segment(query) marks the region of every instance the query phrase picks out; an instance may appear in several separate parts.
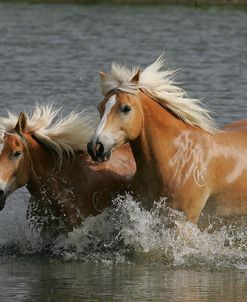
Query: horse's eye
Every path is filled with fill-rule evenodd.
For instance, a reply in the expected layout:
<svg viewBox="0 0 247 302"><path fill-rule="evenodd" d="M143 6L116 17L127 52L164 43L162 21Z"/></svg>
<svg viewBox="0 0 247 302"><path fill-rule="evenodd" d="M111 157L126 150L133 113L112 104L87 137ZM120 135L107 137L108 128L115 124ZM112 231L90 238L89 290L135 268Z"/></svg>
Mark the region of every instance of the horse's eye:
<svg viewBox="0 0 247 302"><path fill-rule="evenodd" d="M11 159L16 159L20 157L21 155L21 151L16 151L11 154Z"/></svg>
<svg viewBox="0 0 247 302"><path fill-rule="evenodd" d="M125 105L121 107L121 112L125 113L123 114L127 114L131 111L131 107L127 105Z"/></svg>

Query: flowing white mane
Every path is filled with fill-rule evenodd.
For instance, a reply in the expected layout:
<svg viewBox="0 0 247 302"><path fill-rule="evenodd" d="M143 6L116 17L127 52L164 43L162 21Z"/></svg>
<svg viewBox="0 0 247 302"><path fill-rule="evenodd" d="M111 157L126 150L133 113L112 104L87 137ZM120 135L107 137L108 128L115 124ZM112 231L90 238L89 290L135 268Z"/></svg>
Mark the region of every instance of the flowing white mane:
<svg viewBox="0 0 247 302"><path fill-rule="evenodd" d="M144 69L140 74L139 81L135 82L131 81L139 67L135 67L129 70L126 66L114 63L112 64L111 73L104 76L101 81L101 90L104 96L106 95L111 91L115 89L128 93L136 94L139 89L149 96L165 108L169 109L171 111L180 119L188 124L202 129L210 133L213 133L217 131L216 125L208 110L203 105L200 100L187 97L186 91L175 85L173 78L176 72L172 70L164 70L164 59L161 55L155 62Z"/></svg>
<svg viewBox="0 0 247 302"><path fill-rule="evenodd" d="M83 111L79 112L74 111L64 117L58 117L58 114L61 108L55 109L53 105L49 104L47 105L37 105L31 113L25 113L27 121L26 131L30 133L46 146L58 154L58 161L62 162L63 153L65 153L69 156L74 155L80 150L86 150L86 145L92 134L90 116ZM0 117L0 138L4 132L8 132L14 129L18 120L18 115L8 112L8 117Z"/></svg>

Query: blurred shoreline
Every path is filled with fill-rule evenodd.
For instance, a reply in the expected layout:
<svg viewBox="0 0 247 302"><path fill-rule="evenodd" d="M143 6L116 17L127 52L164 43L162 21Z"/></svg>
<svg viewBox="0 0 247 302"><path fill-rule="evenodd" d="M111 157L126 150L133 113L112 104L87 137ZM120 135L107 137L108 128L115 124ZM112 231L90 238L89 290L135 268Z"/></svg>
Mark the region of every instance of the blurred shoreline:
<svg viewBox="0 0 247 302"><path fill-rule="evenodd" d="M15 3L20 2L37 4L41 3L60 4L98 4L114 4L137 5L180 5L200 7L201 6L247 6L247 0L0 0L0 2L11 3Z"/></svg>

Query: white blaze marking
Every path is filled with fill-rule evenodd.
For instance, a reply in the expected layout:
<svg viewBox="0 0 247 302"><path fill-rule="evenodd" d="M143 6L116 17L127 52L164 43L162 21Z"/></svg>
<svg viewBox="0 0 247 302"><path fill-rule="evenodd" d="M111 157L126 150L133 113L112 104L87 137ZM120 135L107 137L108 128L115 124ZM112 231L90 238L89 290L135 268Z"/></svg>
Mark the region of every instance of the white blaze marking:
<svg viewBox="0 0 247 302"><path fill-rule="evenodd" d="M0 190L4 190L3 191L5 190L7 186L7 182L0 179ZM4 143L2 139L0 137L0 156L1 154L1 153L4 147ZM1 170L0 172L2 172L2 168Z"/></svg>
<svg viewBox="0 0 247 302"><path fill-rule="evenodd" d="M3 181L0 180L0 190L4 190L3 191L5 190L7 186L7 182Z"/></svg>
<svg viewBox="0 0 247 302"><path fill-rule="evenodd" d="M4 147L4 144L2 143L0 143L0 155Z"/></svg>
<svg viewBox="0 0 247 302"><path fill-rule="evenodd" d="M111 111L111 110L116 103L117 102L116 97L114 94L107 102L105 106L105 111L103 116L95 132L94 138L93 140L93 144L95 144L98 136L99 136L102 131L103 130L106 123L107 119L108 116Z"/></svg>

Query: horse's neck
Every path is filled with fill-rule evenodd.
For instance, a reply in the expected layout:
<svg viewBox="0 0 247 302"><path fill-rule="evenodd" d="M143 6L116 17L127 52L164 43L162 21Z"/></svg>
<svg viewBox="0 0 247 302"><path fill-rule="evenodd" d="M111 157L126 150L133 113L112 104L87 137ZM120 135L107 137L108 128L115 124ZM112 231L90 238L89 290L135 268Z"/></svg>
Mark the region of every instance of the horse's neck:
<svg viewBox="0 0 247 302"><path fill-rule="evenodd" d="M30 217L35 217L42 220L44 217L48 224L53 223L54 217L62 217L67 229L72 230L74 226L79 224L81 220L80 216L76 215L78 214L77 204L79 199L77 191L80 183L76 183L72 177L83 177L84 169L80 169L81 165L77 163L82 160L80 156L74 158L70 160L64 158L61 169L56 164L56 158L41 144L30 137L29 136L28 141L29 156L31 157L31 168L30 179L27 185L27 187L32 197L29 204L29 213Z"/></svg>
<svg viewBox="0 0 247 302"><path fill-rule="evenodd" d="M65 177L66 173L62 173L59 169L58 163L56 164L57 157L53 154L37 141L30 137L27 139L28 143L29 155L31 159L31 169L30 180L28 184L28 188L31 194L35 196L44 195L46 194L50 196L50 198L54 198L56 195L56 191L58 192L61 190L60 185L61 180ZM65 161L62 165L66 165ZM64 178L63 181L67 181Z"/></svg>
<svg viewBox="0 0 247 302"><path fill-rule="evenodd" d="M181 129L186 128L186 125L150 98L142 93L141 94L141 101L144 117L144 123L140 134L138 138L130 143L137 167L137 173L136 175L137 181L142 182L144 186L151 185L157 187L155 191L163 190L164 185L164 177L160 174L165 173L161 163L167 162L172 155L173 150L170 145L170 141L181 132Z"/></svg>

